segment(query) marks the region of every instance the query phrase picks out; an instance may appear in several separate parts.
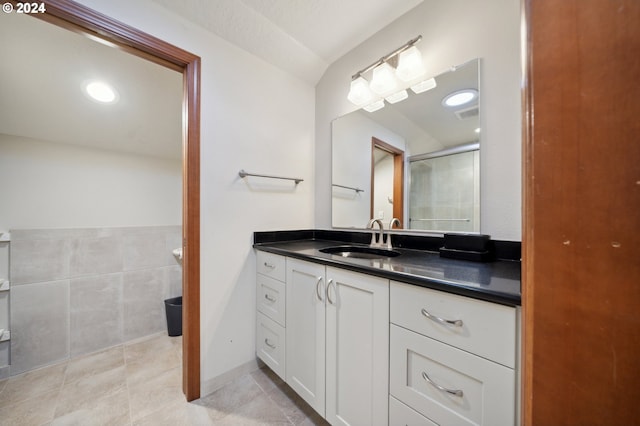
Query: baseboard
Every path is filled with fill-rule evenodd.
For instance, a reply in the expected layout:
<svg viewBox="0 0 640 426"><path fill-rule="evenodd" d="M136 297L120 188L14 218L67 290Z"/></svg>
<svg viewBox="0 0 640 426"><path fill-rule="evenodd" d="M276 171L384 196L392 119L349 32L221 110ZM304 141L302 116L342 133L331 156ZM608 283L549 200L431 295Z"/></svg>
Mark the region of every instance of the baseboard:
<svg viewBox="0 0 640 426"><path fill-rule="evenodd" d="M214 392L231 382L240 377L250 373L260 368L260 366L257 359L254 359L214 378L201 382L201 398Z"/></svg>

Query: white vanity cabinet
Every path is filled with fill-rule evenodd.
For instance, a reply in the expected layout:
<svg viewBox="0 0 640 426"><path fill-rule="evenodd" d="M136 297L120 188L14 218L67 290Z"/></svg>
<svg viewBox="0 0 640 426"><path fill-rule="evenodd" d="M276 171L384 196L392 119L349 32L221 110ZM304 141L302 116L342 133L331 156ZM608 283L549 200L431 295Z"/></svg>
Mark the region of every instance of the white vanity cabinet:
<svg viewBox="0 0 640 426"><path fill-rule="evenodd" d="M257 355L297 393L332 425L389 425L424 426L467 425L512 426L520 422L516 413L517 324L519 312L516 308L447 293L296 258L257 251Z"/></svg>
<svg viewBox="0 0 640 426"><path fill-rule="evenodd" d="M515 374L517 313L515 308L495 304L392 281L390 292L391 325L390 330L390 397L403 404L425 417L425 422L415 424L428 424L427 419L439 425L472 425L505 426L515 424L516 380ZM401 424L402 420L394 417L396 412L407 413L408 408L391 411L390 424Z"/></svg>
<svg viewBox="0 0 640 426"><path fill-rule="evenodd" d="M286 310L285 300L286 294L285 290L286 264L285 257L264 252L257 252L256 294L257 300L256 355L279 376L285 380L285 357L286 339L285 326Z"/></svg>
<svg viewBox="0 0 640 426"><path fill-rule="evenodd" d="M287 258L286 303L287 318L286 325L286 382L333 425L387 425L388 418L389 280L295 259Z"/></svg>

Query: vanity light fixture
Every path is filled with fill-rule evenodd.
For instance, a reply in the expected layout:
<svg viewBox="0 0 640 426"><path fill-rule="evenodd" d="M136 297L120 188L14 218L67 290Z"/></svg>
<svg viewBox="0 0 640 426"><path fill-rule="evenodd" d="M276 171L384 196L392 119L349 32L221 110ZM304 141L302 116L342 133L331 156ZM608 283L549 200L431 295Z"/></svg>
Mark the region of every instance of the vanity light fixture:
<svg viewBox="0 0 640 426"><path fill-rule="evenodd" d="M382 95L396 89L398 85L393 67L386 62L384 62L373 69L373 76L370 84L370 88L375 94Z"/></svg>
<svg viewBox="0 0 640 426"><path fill-rule="evenodd" d="M368 112L373 112L383 108L385 106L384 102L385 101L381 99L374 102L372 103L363 107L363 109L367 111Z"/></svg>
<svg viewBox="0 0 640 426"><path fill-rule="evenodd" d="M451 93L445 97L442 101L442 105L446 107L456 107L470 103L478 98L478 91L475 89L464 89Z"/></svg>
<svg viewBox="0 0 640 426"><path fill-rule="evenodd" d="M405 82L409 82L424 75L426 71L425 72L421 54L415 45L413 45L399 54L398 61L398 65L396 70L396 74L398 78Z"/></svg>
<svg viewBox="0 0 640 426"><path fill-rule="evenodd" d="M374 96L369 87L367 80L360 76L352 80L351 84L351 88L348 96L348 100L357 105L360 106L364 105L368 103L372 100Z"/></svg>
<svg viewBox="0 0 640 426"><path fill-rule="evenodd" d="M347 97L354 104L370 112L383 108L385 99L390 103L398 102L409 97L406 89L409 85L414 93L419 93L434 88L436 84L433 78L422 81L425 71L420 52L415 45L421 40L423 36L418 36L392 52L353 75L349 93ZM373 70L370 84L363 75ZM397 58L397 65L396 69L392 64Z"/></svg>
<svg viewBox="0 0 640 426"><path fill-rule="evenodd" d="M393 104L401 101L405 99L407 99L408 95L407 91L403 89L403 90L400 91L388 96L385 98L389 103Z"/></svg>
<svg viewBox="0 0 640 426"><path fill-rule="evenodd" d="M85 91L91 99L103 103L115 103L118 99L118 95L116 91L109 85L101 81L90 81L84 85Z"/></svg>
<svg viewBox="0 0 640 426"><path fill-rule="evenodd" d="M435 78L431 78L426 80L425 80L415 85L411 86L411 90L415 93L418 94L432 89L436 87L437 85Z"/></svg>

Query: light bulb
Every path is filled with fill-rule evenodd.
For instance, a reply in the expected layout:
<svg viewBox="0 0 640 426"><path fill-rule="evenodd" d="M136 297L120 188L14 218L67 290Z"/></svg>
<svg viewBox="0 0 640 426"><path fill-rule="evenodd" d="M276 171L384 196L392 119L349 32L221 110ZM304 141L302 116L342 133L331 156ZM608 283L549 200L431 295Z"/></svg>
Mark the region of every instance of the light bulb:
<svg viewBox="0 0 640 426"><path fill-rule="evenodd" d="M112 87L105 83L100 81L93 81L85 85L85 89L88 95L93 99L99 102L106 103L111 103L117 101L117 93Z"/></svg>
<svg viewBox="0 0 640 426"><path fill-rule="evenodd" d="M356 105L359 106L365 105L373 99L373 94L369 88L369 84L365 78L360 76L351 81L350 91L347 97L349 101L350 101Z"/></svg>
<svg viewBox="0 0 640 426"><path fill-rule="evenodd" d="M372 80L370 86L371 90L377 94L383 95L392 91L396 88L398 84L395 76L394 69L388 63L384 62L373 69L373 75Z"/></svg>
<svg viewBox="0 0 640 426"><path fill-rule="evenodd" d="M396 70L396 74L398 78L406 82L409 82L418 78L425 74L425 70L423 64L421 54L415 45L399 54L398 65Z"/></svg>

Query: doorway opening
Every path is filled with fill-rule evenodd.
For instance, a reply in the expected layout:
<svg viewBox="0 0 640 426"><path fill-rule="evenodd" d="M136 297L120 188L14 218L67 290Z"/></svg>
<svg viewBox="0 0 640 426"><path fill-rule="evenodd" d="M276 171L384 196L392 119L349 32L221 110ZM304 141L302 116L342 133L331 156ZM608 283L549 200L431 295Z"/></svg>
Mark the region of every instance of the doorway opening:
<svg viewBox="0 0 640 426"><path fill-rule="evenodd" d="M404 227L404 151L379 139L372 137L371 191L370 218L380 219L385 224L390 223L393 217L399 219L400 223L399 228Z"/></svg>
<svg viewBox="0 0 640 426"><path fill-rule="evenodd" d="M182 213L182 238L183 260L182 276L183 294L183 391L187 400L191 401L200 397L200 194L200 58L190 53L77 3L61 0L52 0L47 2L46 13L33 16L53 24L84 35L95 40L100 40L114 47L172 69L181 72L183 76L182 138L183 188Z"/></svg>

